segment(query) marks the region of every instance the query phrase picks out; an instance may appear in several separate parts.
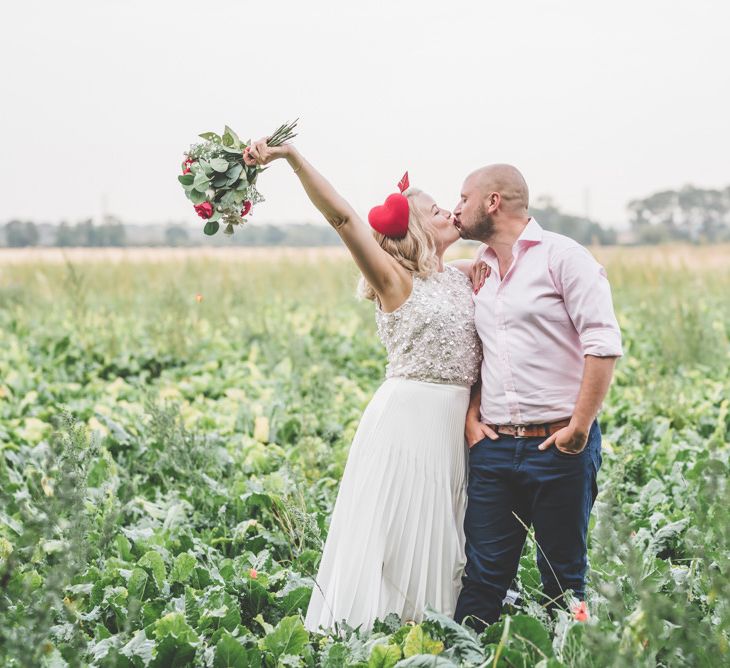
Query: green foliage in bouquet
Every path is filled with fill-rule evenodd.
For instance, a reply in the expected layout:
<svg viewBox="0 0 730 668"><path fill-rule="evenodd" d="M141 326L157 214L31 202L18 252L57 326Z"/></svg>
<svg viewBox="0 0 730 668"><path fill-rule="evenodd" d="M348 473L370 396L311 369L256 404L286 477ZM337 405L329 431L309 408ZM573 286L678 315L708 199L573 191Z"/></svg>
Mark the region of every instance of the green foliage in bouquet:
<svg viewBox="0 0 730 668"><path fill-rule="evenodd" d="M178 177L188 199L193 203L196 213L206 221L204 233L213 236L220 228L221 223L225 224L224 233L233 234L234 226L244 224L253 206L264 199L255 186L259 173L266 168L245 165L243 158L243 152L250 142L243 142L231 128L226 125L223 134L207 132L198 135L206 141L191 146L182 165L184 173ZM296 136L293 132L297 121L279 127L269 138L267 142L270 146L278 146Z"/></svg>

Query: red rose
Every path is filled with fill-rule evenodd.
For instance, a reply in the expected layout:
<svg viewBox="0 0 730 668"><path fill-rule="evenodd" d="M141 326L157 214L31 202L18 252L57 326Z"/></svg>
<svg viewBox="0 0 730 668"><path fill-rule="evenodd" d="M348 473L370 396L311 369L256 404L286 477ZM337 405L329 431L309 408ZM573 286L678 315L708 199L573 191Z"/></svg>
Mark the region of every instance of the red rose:
<svg viewBox="0 0 730 668"><path fill-rule="evenodd" d="M252 207L252 202L247 200L243 202L243 207L241 211L241 216L243 217L247 215L250 211Z"/></svg>
<svg viewBox="0 0 730 668"><path fill-rule="evenodd" d="M183 175L187 174L191 172L190 166L192 165L194 161L190 158L188 158L183 162L182 166L183 170Z"/></svg>
<svg viewBox="0 0 730 668"><path fill-rule="evenodd" d="M194 206L194 209L199 216L204 219L209 219L213 214L213 207L211 203L206 201L200 204Z"/></svg>

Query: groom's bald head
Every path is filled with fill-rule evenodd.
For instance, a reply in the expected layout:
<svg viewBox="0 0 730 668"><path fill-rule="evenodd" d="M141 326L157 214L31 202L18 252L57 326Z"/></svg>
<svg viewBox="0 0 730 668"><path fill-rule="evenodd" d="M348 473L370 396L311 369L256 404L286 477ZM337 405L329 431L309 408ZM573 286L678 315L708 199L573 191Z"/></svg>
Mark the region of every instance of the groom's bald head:
<svg viewBox="0 0 730 668"><path fill-rule="evenodd" d="M488 199L493 192L499 194L501 202L501 209L506 213L521 213L527 210L529 202L529 192L527 184L521 172L514 166L507 164L494 164L480 168L468 176L466 182L473 186L484 200Z"/></svg>

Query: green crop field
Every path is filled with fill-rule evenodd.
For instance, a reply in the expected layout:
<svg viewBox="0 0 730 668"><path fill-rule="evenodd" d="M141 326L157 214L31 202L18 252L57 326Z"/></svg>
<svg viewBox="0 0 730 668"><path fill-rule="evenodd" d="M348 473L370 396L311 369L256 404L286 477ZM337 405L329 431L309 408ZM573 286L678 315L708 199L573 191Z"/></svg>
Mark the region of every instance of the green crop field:
<svg viewBox="0 0 730 668"><path fill-rule="evenodd" d="M730 496L728 489L730 414L730 249L677 247L665 249L611 249L599 254L609 272L626 349L600 420L604 433L604 460L591 534L589 620L581 623L567 611L551 621L536 602L535 544L529 539L518 576L523 602L478 638L434 611L418 626L387 617L368 635L346 627L326 637L306 632L302 623L347 451L362 411L383 377L385 356L375 333L372 305L355 300L356 270L340 253L194 252L135 256L135 251L49 258L0 256L0 666L544 666L730 666Z"/></svg>

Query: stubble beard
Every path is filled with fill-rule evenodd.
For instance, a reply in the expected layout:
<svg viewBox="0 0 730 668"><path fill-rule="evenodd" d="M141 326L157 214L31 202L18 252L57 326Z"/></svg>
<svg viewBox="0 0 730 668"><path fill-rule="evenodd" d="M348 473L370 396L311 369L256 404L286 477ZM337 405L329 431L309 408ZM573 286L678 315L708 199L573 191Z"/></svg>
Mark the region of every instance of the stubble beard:
<svg viewBox="0 0 730 668"><path fill-rule="evenodd" d="M462 239L476 240L487 244L494 235L495 229L493 218L482 208L478 213L475 219L475 223L467 229L463 227L459 231Z"/></svg>

